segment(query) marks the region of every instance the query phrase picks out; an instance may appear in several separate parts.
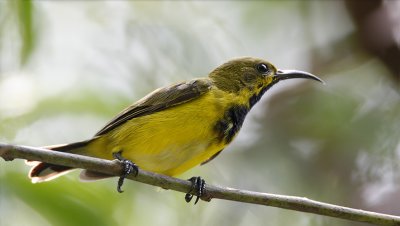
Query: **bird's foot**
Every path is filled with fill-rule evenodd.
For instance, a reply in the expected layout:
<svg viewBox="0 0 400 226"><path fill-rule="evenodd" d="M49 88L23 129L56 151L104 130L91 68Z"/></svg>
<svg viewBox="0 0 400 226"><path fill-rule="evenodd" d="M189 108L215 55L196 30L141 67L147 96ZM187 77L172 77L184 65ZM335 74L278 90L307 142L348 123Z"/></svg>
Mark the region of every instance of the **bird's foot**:
<svg viewBox="0 0 400 226"><path fill-rule="evenodd" d="M198 197L196 199L194 203L195 205L199 200L205 193L205 180L200 177L193 177L189 179L188 180L192 182L192 186L190 191L185 195L185 199L188 204L192 199L194 195ZM196 191L196 195L189 194L193 191Z"/></svg>
<svg viewBox="0 0 400 226"><path fill-rule="evenodd" d="M139 169L137 165L131 161L122 157L122 151L117 152L113 153L113 157L118 160L120 161L123 166L123 169L118 181L117 191L120 193L124 192L123 191L121 188L123 184L125 179L129 174L133 174L136 176L138 175Z"/></svg>

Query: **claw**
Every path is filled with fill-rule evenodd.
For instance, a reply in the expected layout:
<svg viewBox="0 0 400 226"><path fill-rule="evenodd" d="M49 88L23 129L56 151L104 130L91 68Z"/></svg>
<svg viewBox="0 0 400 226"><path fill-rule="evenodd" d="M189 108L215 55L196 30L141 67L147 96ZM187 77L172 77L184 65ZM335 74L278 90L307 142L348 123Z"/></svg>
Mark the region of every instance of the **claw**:
<svg viewBox="0 0 400 226"><path fill-rule="evenodd" d="M205 180L200 177L193 177L188 180L192 182L192 186L191 189L185 196L185 200L188 204L191 201L194 195L193 195L189 193L195 190L196 191L196 195L194 196L197 196L195 201L194 203L195 205L204 194L205 192Z"/></svg>
<svg viewBox="0 0 400 226"><path fill-rule="evenodd" d="M122 157L122 151L118 151L120 152L113 153L113 157L118 160L120 161L123 166L123 170L119 178L117 187L117 191L120 193L124 192L123 191L121 188L123 184L125 179L128 175L133 173L136 177L138 174L139 169L137 165L131 161Z"/></svg>

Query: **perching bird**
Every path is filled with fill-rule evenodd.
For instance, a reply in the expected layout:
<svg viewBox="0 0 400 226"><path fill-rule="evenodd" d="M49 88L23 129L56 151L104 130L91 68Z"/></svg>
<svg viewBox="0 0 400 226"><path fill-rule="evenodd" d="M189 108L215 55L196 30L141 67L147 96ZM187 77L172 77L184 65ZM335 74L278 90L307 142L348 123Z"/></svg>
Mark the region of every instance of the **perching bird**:
<svg viewBox="0 0 400 226"><path fill-rule="evenodd" d="M237 135L247 114L267 90L280 81L295 78L313 79L322 82L319 78L309 73L295 70L279 70L270 63L261 59L248 57L231 60L216 68L206 77L178 83L162 88L157 89L124 110L115 117L90 139L75 143L44 147L52 150L96 157L110 160L117 158L127 163L130 161L135 164L127 164L127 171L120 177L119 192L125 175L131 171L137 171L137 167L144 170L171 176L178 175L200 164L204 164L215 158ZM45 163L39 163L31 169L29 175L33 182L39 182L51 180L73 168ZM203 192L204 182L199 176L191 178L198 195L196 202ZM83 171L82 177L96 177L96 173ZM191 195L187 193L186 199L190 202Z"/></svg>

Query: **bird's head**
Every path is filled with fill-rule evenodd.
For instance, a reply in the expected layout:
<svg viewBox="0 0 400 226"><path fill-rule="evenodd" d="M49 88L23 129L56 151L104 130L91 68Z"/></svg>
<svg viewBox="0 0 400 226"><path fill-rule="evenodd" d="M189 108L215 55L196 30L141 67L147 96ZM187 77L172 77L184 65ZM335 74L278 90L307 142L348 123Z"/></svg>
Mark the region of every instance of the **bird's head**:
<svg viewBox="0 0 400 226"><path fill-rule="evenodd" d="M248 98L250 107L254 105L269 88L280 81L295 78L311 79L324 83L321 79L309 73L296 70L280 70L270 63L261 59L247 57L245 58L240 58L229 61L220 66L210 73L209 77L218 88L224 91L237 94Z"/></svg>

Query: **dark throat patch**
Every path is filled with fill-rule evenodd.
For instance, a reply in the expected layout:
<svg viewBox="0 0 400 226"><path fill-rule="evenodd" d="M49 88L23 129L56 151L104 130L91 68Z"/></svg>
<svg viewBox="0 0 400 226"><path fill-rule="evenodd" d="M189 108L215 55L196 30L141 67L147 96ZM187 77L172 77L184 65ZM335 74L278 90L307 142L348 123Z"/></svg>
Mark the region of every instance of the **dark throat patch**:
<svg viewBox="0 0 400 226"><path fill-rule="evenodd" d="M216 122L215 129L218 134L218 137L220 141L225 141L226 143L230 143L239 131L249 110L250 109L246 106L242 105L235 105L231 107L225 112L225 113L223 118Z"/></svg>
<svg viewBox="0 0 400 226"><path fill-rule="evenodd" d="M279 81L275 81L277 82L272 82L266 86L261 89L259 93L252 95L249 100L249 105L251 109L261 98L265 92L269 89L275 84Z"/></svg>

